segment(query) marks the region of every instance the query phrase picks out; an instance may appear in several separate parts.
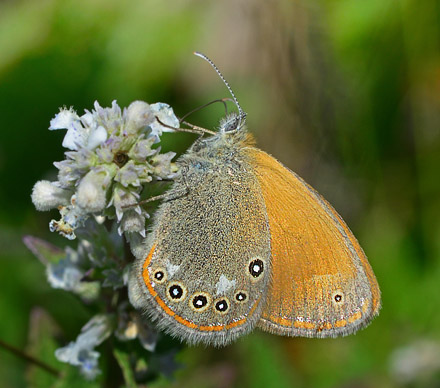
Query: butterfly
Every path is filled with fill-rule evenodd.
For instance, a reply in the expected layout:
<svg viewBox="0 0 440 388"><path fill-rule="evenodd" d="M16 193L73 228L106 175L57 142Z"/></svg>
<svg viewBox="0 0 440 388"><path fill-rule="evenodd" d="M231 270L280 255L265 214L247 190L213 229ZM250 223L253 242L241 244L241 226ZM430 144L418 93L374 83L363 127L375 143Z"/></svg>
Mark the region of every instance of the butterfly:
<svg viewBox="0 0 440 388"><path fill-rule="evenodd" d="M188 343L224 346L256 328L278 335L311 337L334 337L348 335L367 325L380 309L380 290L372 269L360 245L342 218L324 198L301 178L270 155L256 147L254 139L246 127L246 117L229 85L211 60L202 54L196 53L212 65L230 91L239 112L227 115L221 122L219 131L207 137L200 138L178 159L179 173L155 214L151 231L139 249L129 277L129 295L131 303L157 323L159 328Z"/></svg>

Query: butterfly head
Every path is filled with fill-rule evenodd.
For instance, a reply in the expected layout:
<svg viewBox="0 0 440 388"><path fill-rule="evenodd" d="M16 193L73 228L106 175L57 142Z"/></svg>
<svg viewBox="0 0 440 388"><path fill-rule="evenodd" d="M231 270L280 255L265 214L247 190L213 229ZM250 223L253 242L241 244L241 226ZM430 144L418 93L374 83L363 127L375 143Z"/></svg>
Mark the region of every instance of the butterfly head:
<svg viewBox="0 0 440 388"><path fill-rule="evenodd" d="M233 132L239 131L245 129L246 118L246 114L243 112L239 112L241 113L232 113L223 118L220 122L219 129L219 133L223 134L227 134Z"/></svg>
<svg viewBox="0 0 440 388"><path fill-rule="evenodd" d="M198 139L189 150L191 155L195 155L208 158L216 158L235 154L235 151L246 145L254 145L254 141L252 135L247 130L244 117L237 113L232 113L221 119L218 130L215 135Z"/></svg>
<svg viewBox="0 0 440 388"><path fill-rule="evenodd" d="M196 52L194 54L202 58L212 66L219 76L227 88L238 111L226 115L220 122L218 132L211 136L197 140L192 146L189 151L190 157L195 156L210 159L219 159L230 158L235 155L235 151L241 148L245 145L254 145L253 137L246 131L246 114L243 110L238 101L230 86L217 67L206 55Z"/></svg>
<svg viewBox="0 0 440 388"><path fill-rule="evenodd" d="M221 120L219 129L220 133L226 133L231 132L238 131L244 127L246 118L246 114L243 110L236 97L231 87L215 64L207 56L203 54L198 52L194 52L195 55L203 59L209 63L216 72L227 88L232 97L232 101L233 101L239 113L231 113Z"/></svg>

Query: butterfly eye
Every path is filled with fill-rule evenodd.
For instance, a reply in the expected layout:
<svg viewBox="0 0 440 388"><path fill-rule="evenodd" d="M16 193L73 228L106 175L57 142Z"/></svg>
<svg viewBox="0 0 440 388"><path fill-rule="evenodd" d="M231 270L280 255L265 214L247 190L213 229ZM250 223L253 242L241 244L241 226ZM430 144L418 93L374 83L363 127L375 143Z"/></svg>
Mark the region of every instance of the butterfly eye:
<svg viewBox="0 0 440 388"><path fill-rule="evenodd" d="M152 276L155 282L156 283L161 284L165 282L167 278L167 274L165 270L162 268L158 268L156 269L155 269Z"/></svg>
<svg viewBox="0 0 440 388"><path fill-rule="evenodd" d="M229 309L229 302L227 298L222 298L218 300L214 303L215 309L218 313L225 314Z"/></svg>
<svg viewBox="0 0 440 388"><path fill-rule="evenodd" d="M254 259L250 262L249 267L249 272L253 278L257 278L261 276L263 274L264 270L264 264L262 260L260 259Z"/></svg>
<svg viewBox="0 0 440 388"><path fill-rule="evenodd" d="M235 300L240 303L245 302L248 298L248 296L246 292L244 291L238 291L235 295Z"/></svg>
<svg viewBox="0 0 440 388"><path fill-rule="evenodd" d="M191 298L189 304L192 309L197 312L202 312L206 310L209 306L211 302L211 298L209 294L202 292L201 292L194 294Z"/></svg>
<svg viewBox="0 0 440 388"><path fill-rule="evenodd" d="M187 292L186 288L179 282L173 282L168 286L167 293L168 298L173 302L179 302L185 299Z"/></svg>

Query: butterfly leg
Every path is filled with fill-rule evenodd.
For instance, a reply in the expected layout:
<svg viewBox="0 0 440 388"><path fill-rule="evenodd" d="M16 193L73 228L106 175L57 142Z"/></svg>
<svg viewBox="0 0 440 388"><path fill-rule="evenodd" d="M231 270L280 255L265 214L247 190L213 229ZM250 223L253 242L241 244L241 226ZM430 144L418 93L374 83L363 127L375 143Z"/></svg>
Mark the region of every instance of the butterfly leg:
<svg viewBox="0 0 440 388"><path fill-rule="evenodd" d="M139 202L135 205L142 205L150 202L162 200L166 201L170 201L175 199L180 198L188 194L188 188L189 187L185 186L184 187L174 190L172 190L163 194L151 197L142 201Z"/></svg>

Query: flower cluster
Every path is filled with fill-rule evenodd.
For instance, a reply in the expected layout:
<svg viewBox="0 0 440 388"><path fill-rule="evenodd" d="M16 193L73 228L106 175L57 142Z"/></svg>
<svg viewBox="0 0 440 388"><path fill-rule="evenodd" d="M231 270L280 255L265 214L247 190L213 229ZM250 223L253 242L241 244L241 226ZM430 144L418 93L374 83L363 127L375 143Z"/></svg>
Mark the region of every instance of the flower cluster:
<svg viewBox="0 0 440 388"><path fill-rule="evenodd" d="M75 231L92 213L111 218L116 218L119 224L119 233L127 232L145 234L145 221L150 215L137 204L144 184L154 180L171 179L176 172L176 165L171 162L176 153L160 153L160 147L154 147L159 141L162 133L179 127L179 122L170 106L163 103L150 104L140 101L133 102L128 108L122 110L114 101L111 108L103 108L95 101L95 109L80 116L71 109L62 109L50 123L49 130L67 129L62 145L71 151L65 152L66 160L54 163L58 170L58 180L54 182L40 181L35 184L32 195L33 202L38 210L60 209L61 218L59 221L51 220L50 229L58 232L69 239L75 239Z"/></svg>
<svg viewBox="0 0 440 388"><path fill-rule="evenodd" d="M158 144L163 132L179 128L179 122L170 106L162 103L150 104L136 100L122 111L115 101L110 108L103 108L96 102L92 111L87 111L81 116L71 109L62 109L50 123L50 130L67 129L62 145L68 149L65 160L54 163L58 170L58 180L53 182L43 180L36 183L32 192L32 200L36 208L42 211L59 208L61 220L50 222L50 230L58 232L68 239L77 239L77 248L68 247L61 249L35 237L26 236L24 242L45 266L47 279L52 287L73 293L87 304L93 306L92 317L75 340L56 350L55 355L58 360L78 367L85 378L94 379L100 372L98 361L100 354L95 348L113 334L122 346L113 349L112 357L116 358L123 371L124 378L132 373L134 380L146 381L149 372L146 367L145 357L169 358L165 369L158 371L166 374L177 365L173 362L174 353L167 350L161 353L155 350L159 335L141 315L129 303L126 289L132 257L130 251L136 250L145 236L146 222L149 215L139 204L143 190L148 183L156 180L173 179L177 172L177 166L172 162L175 152L162 153Z"/></svg>
<svg viewBox="0 0 440 388"><path fill-rule="evenodd" d="M83 375L89 379L95 378L100 372L98 365L99 353L94 349L113 334L120 341L124 342L137 339L145 351L154 352L159 337L154 328L129 304L126 294L126 289L129 267L129 259L124 252L124 241L117 231L116 222L110 231L102 224L98 222L94 218L90 218L77 230L78 236L78 245L76 250L68 246L63 250L35 237L28 236L24 237L24 243L40 260L46 268L46 274L49 284L54 288L72 292L87 304L104 305L107 311L94 315L83 328L75 341L71 341L67 345L56 350L55 355L58 360L78 367Z"/></svg>

